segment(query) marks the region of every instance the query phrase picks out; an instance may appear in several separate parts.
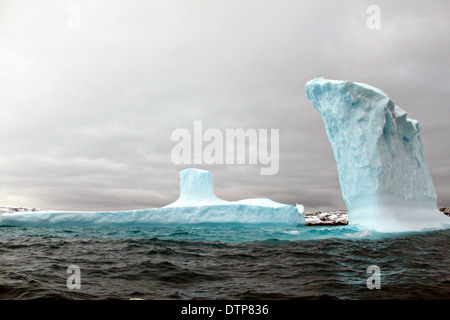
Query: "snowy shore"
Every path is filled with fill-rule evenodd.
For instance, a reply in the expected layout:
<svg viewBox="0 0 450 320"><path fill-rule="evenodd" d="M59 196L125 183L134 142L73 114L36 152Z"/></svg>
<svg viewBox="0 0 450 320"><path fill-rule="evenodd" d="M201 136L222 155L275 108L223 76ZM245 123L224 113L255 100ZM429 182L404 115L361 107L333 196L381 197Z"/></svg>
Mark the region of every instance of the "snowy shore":
<svg viewBox="0 0 450 320"><path fill-rule="evenodd" d="M305 213L305 226L333 226L348 225L348 214L347 210L336 210L334 211L321 211L315 212Z"/></svg>
<svg viewBox="0 0 450 320"><path fill-rule="evenodd" d="M450 216L450 207L445 207L438 209L443 213L448 216Z"/></svg>
<svg viewBox="0 0 450 320"><path fill-rule="evenodd" d="M45 211L49 211L47 210L35 208L17 207L5 206L0 206L0 214L5 213L25 212L32 212Z"/></svg>

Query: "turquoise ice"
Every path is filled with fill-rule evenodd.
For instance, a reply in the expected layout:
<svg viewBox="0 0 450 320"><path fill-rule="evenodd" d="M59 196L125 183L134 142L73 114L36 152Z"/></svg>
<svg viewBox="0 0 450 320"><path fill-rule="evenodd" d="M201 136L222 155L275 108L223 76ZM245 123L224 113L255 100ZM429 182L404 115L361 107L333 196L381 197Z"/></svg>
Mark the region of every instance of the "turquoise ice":
<svg viewBox="0 0 450 320"><path fill-rule="evenodd" d="M450 223L449 219L437 210L437 197L425 157L422 143L419 133L421 128L418 121L407 118L407 113L399 107L382 91L366 84L316 78L306 83L306 96L323 118L329 140L333 149L338 171L343 198L349 211L349 222L380 231L411 231L442 227L442 223Z"/></svg>
<svg viewBox="0 0 450 320"><path fill-rule="evenodd" d="M176 224L180 225L193 224L249 224L253 225L266 224L296 226L305 224L305 220L302 206L295 207L291 205L278 203L268 199L262 198L246 199L238 201L226 201L218 198L214 193L213 176L209 171L198 169L187 169L180 172L180 195L178 200L173 203L161 208L108 212L63 212L51 211L4 213L0 216L0 225L19 226L45 226L49 225L64 226L92 225L96 226L121 225L129 225L133 226L163 224Z"/></svg>

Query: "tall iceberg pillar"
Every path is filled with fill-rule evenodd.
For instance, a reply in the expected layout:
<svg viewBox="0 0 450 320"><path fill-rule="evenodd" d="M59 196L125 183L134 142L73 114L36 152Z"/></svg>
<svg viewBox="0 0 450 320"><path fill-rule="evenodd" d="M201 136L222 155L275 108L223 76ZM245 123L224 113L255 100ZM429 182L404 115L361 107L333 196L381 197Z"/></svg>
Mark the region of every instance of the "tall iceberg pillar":
<svg viewBox="0 0 450 320"><path fill-rule="evenodd" d="M168 205L169 207L188 206L211 205L227 204L228 202L217 197L214 192L213 177L210 171L199 169L188 168L180 172L180 195L178 200Z"/></svg>
<svg viewBox="0 0 450 320"><path fill-rule="evenodd" d="M306 83L306 97L311 101L313 106L321 115L324 121L328 137L333 149L337 165L343 198L349 211L349 220L351 224L356 224L380 231L409 231L443 227L441 223L450 223L449 219L437 210L437 197L424 155L423 146L419 133L421 128L418 121L407 118L407 113L399 107L382 91L366 84L316 78Z"/></svg>

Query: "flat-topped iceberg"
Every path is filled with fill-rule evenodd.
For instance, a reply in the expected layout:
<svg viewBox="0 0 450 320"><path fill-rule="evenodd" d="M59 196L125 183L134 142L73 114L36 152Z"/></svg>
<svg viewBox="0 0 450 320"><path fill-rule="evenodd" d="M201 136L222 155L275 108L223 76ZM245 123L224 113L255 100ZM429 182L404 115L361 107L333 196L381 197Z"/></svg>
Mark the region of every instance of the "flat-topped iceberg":
<svg viewBox="0 0 450 320"><path fill-rule="evenodd" d="M431 176L426 162L421 139L419 133L421 128L418 121L407 118L407 113L399 107L382 91L366 84L317 78L306 83L306 96L323 118L329 140L333 149L337 165L343 198L349 210L349 222L380 231L409 231L443 227L441 223L450 223L449 219L437 210L437 198Z"/></svg>
<svg viewBox="0 0 450 320"><path fill-rule="evenodd" d="M195 169L187 169L180 172L180 197L173 203L161 208L108 212L57 212L49 211L4 213L0 215L0 225L21 226L46 225L127 225L164 224L199 224L203 223L220 224L266 224L289 225L305 225L305 220L302 206L298 207L279 203L264 198L246 199L238 201L226 201L218 198L214 193L213 178L211 173L205 170Z"/></svg>

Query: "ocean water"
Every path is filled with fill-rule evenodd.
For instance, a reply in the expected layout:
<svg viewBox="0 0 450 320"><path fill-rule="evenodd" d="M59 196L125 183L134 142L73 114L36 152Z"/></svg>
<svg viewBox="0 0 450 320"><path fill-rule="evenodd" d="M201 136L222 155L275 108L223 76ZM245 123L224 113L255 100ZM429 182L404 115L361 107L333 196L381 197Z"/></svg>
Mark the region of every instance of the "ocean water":
<svg viewBox="0 0 450 320"><path fill-rule="evenodd" d="M151 299L450 299L449 245L450 230L391 234L377 233L352 226L334 227L304 227L217 225L197 225L193 226L100 227L0 227L0 299L128 299L132 298ZM68 277L67 268L71 265L78 265L81 273L81 289L68 290L66 283ZM369 275L366 268L373 264L380 268L380 289L369 290L366 285Z"/></svg>

